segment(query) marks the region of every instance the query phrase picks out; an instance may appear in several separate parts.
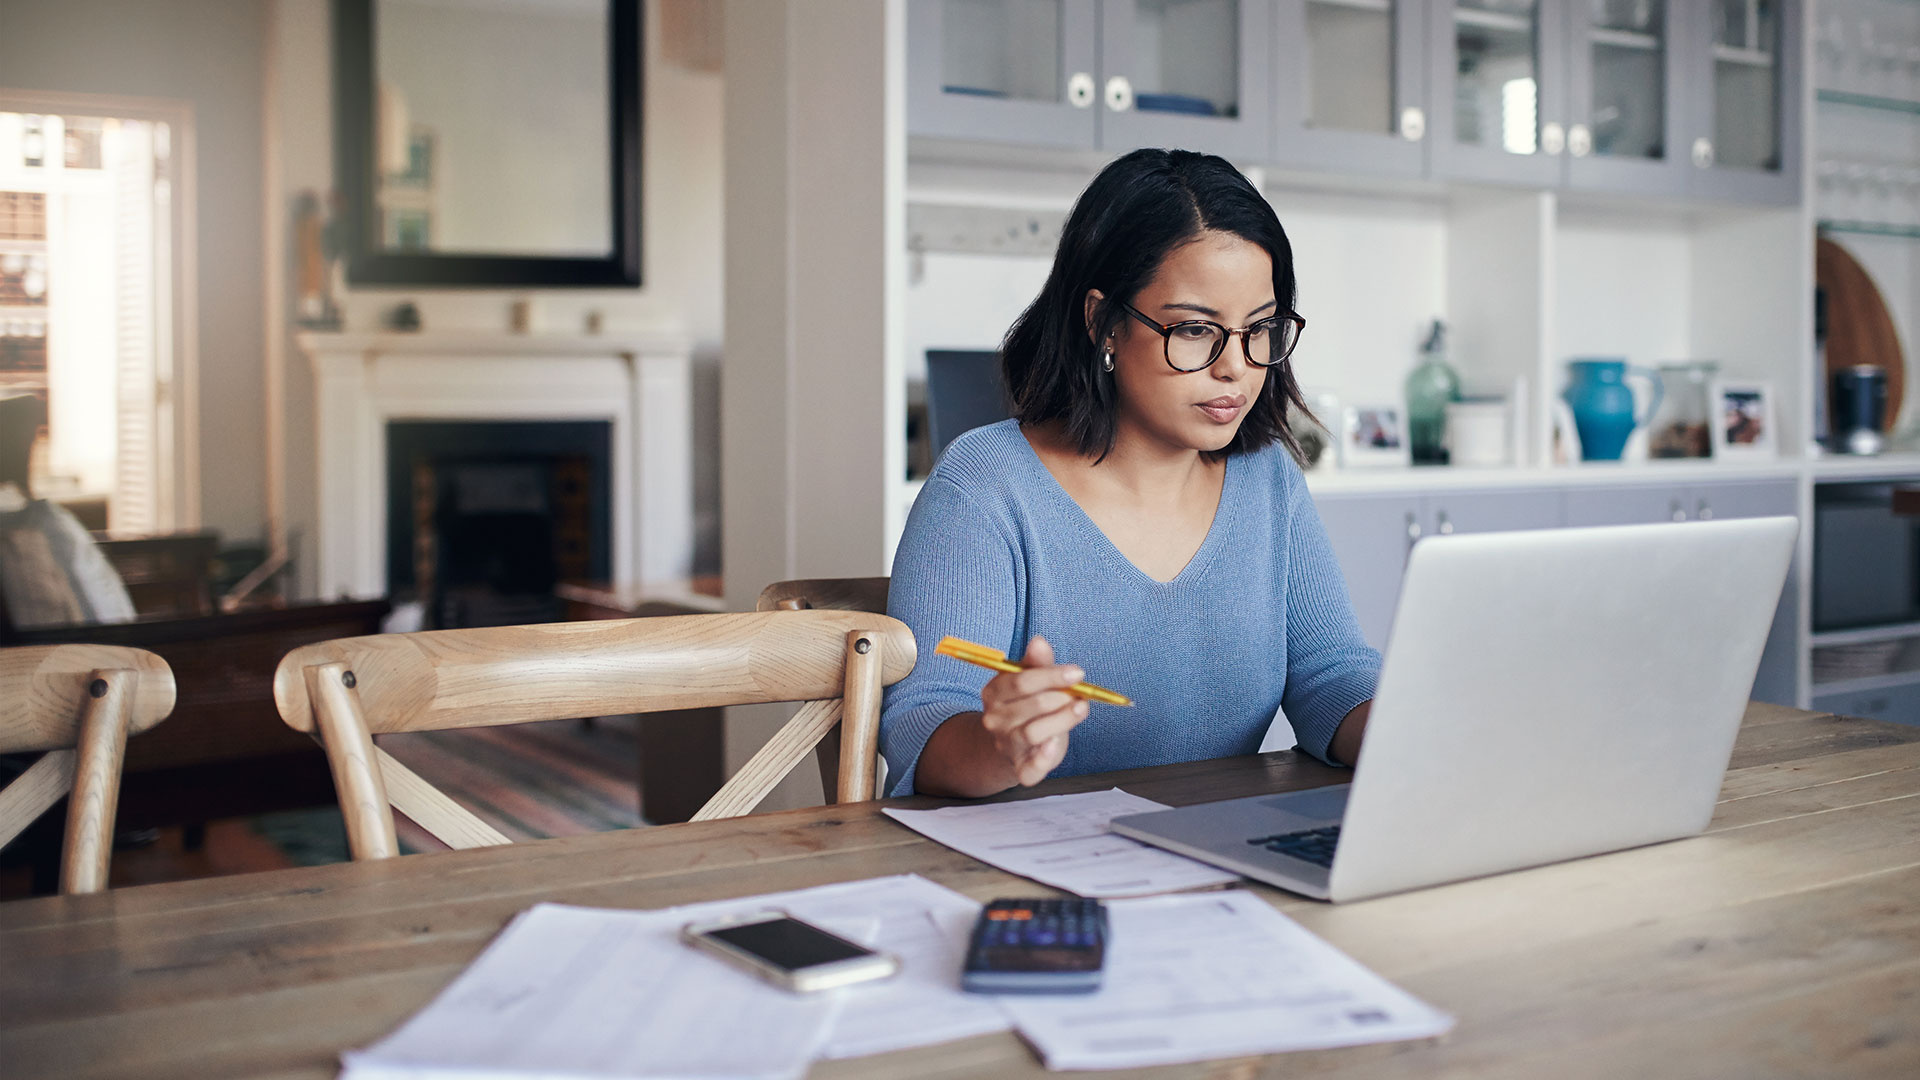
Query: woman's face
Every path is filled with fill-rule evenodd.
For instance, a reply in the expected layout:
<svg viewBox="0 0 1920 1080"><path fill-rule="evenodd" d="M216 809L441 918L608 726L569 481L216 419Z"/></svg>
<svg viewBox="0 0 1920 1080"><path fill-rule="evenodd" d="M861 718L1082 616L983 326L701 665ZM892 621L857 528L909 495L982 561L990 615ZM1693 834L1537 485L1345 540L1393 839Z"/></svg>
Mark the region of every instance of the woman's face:
<svg viewBox="0 0 1920 1080"><path fill-rule="evenodd" d="M1167 363L1164 336L1123 311L1112 338L1099 344L1101 353L1111 344L1117 393L1117 437L1140 436L1169 447L1213 453L1229 445L1265 384L1267 370L1248 363L1241 334L1232 335L1210 368L1180 373ZM1132 306L1162 326L1202 318L1236 330L1277 313L1272 261L1265 249L1231 233L1208 231L1168 253L1153 279L1132 299Z"/></svg>

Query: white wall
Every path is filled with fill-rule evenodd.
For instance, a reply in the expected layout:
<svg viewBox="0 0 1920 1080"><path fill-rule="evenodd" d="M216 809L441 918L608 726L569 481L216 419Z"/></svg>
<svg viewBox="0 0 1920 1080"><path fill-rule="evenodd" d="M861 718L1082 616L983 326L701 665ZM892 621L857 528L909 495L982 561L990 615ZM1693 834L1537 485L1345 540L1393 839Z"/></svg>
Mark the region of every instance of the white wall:
<svg viewBox="0 0 1920 1080"><path fill-rule="evenodd" d="M20 89L184 100L194 109L197 142L198 366L201 519L229 540L261 536L265 514L263 375L262 86L266 7L232 0L0 0L0 85Z"/></svg>
<svg viewBox="0 0 1920 1080"><path fill-rule="evenodd" d="M643 85L642 286L636 289L575 289L560 290L351 288L342 305L349 330L377 330L386 314L402 302L414 303L426 328L508 331L513 301L528 297L535 301L536 331L581 332L589 311L602 312L607 331L660 319L677 319L695 345L695 491L699 568L716 569L720 541L718 385L722 335L722 76L676 64L663 53L658 0L646 0L646 77ZM301 192L332 189L331 39L328 0L273 0L271 30L275 55L271 76L278 107L280 193L275 199L290 219L293 199ZM285 347L288 520L295 534L312 538L315 509L312 374L289 337ZM301 551L303 587L313 589L311 539Z"/></svg>

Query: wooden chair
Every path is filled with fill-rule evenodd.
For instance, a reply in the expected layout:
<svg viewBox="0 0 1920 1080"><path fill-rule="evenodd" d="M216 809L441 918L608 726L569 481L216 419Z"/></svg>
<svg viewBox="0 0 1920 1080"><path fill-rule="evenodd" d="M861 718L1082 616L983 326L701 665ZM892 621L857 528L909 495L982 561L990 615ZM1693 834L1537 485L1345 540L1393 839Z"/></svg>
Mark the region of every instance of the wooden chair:
<svg viewBox="0 0 1920 1080"><path fill-rule="evenodd" d="M0 649L0 753L46 753L0 792L0 845L7 843L70 791L59 891L64 894L94 893L106 887L126 737L153 727L171 712L175 698L174 680L166 661L148 651L123 647L73 644Z"/></svg>
<svg viewBox="0 0 1920 1080"><path fill-rule="evenodd" d="M692 818L697 821L747 814L844 717L853 732L840 786L851 802L871 798L882 688L903 678L916 662L913 636L905 625L881 615L825 611L694 615L382 635L334 640L295 649L280 662L273 685L276 704L285 723L320 740L334 777L354 859L377 859L397 855L394 809L455 849L506 843L507 839L374 745L371 735L658 711L792 701L806 703Z"/></svg>
<svg viewBox="0 0 1920 1080"><path fill-rule="evenodd" d="M764 588L757 600L756 610L828 610L855 611L886 614L890 577L859 578L798 579L776 582ZM814 750L824 795L830 801L858 801L839 799L839 773L845 757L842 751L840 728L827 733ZM877 770L877 720L873 737Z"/></svg>

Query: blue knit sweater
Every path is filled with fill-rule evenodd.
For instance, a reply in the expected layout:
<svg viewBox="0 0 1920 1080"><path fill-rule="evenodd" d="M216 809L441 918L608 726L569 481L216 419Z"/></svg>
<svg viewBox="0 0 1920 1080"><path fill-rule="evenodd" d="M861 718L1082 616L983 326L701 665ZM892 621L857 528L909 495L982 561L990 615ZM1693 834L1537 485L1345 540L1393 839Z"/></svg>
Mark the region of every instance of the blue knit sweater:
<svg viewBox="0 0 1920 1080"><path fill-rule="evenodd" d="M1159 583L1136 568L1054 480L1012 419L967 433L947 447L913 506L893 563L888 612L913 629L920 659L911 674L886 692L880 737L892 796L912 793L917 760L933 730L952 715L981 709L980 689L994 673L933 653L939 638L950 635L1021 655L1032 634L1047 637L1059 662L1078 664L1092 681L1132 697L1132 709L1093 704L1088 718L1070 733L1068 753L1052 775L1071 775L1256 752L1280 707L1304 750L1324 760L1337 725L1353 707L1373 696L1382 658L1362 638L1342 575L1299 469L1281 445L1229 458L1219 508L1201 547L1173 582Z"/></svg>

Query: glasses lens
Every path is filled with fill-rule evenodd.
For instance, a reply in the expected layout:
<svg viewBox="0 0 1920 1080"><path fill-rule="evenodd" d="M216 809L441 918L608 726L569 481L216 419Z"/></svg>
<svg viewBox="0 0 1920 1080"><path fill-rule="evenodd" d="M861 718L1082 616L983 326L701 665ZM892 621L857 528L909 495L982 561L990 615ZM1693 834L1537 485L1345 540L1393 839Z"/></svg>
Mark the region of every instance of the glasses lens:
<svg viewBox="0 0 1920 1080"><path fill-rule="evenodd" d="M1170 327L1166 341L1167 357L1172 366L1182 371L1194 371L1209 367L1221 349L1222 329L1208 322L1183 322Z"/></svg>
<svg viewBox="0 0 1920 1080"><path fill-rule="evenodd" d="M1250 330L1248 336L1248 351L1254 363L1267 366L1279 363L1289 356L1298 338L1299 324L1282 316L1256 323Z"/></svg>

